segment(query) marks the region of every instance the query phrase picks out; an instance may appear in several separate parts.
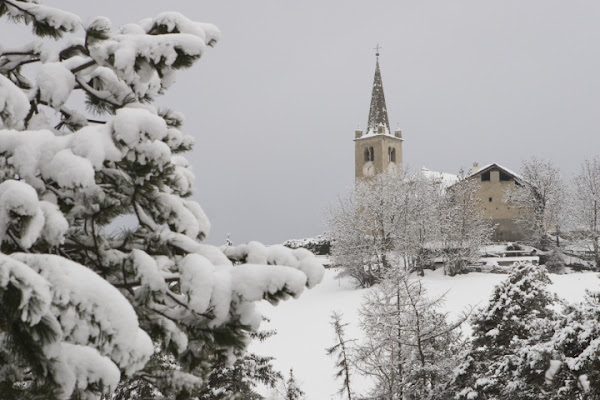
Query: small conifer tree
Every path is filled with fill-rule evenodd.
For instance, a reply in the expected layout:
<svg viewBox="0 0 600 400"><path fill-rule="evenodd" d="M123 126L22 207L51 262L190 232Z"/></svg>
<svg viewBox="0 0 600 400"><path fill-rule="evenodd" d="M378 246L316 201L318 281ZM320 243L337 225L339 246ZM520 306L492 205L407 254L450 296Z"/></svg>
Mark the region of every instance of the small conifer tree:
<svg viewBox="0 0 600 400"><path fill-rule="evenodd" d="M343 378L343 383L338 392L342 397L346 393L348 400L352 400L351 379L351 359L352 357L350 345L354 340L345 340L345 328L348 324L342 322L342 314L334 311L331 316L331 324L335 332L336 344L327 349L327 354L336 357L336 365L335 378Z"/></svg>
<svg viewBox="0 0 600 400"><path fill-rule="evenodd" d="M293 373L293 369L290 369L289 376L285 384L286 391L285 394L285 400L301 400L304 398L304 394L295 378Z"/></svg>
<svg viewBox="0 0 600 400"><path fill-rule="evenodd" d="M546 289L550 281L543 268L526 263L515 268L506 280L496 287L487 306L473 315L472 321L473 333L471 347L457 371L454 381L457 399L484 399L497 398L526 399L545 399L545 373L548 368L550 356L545 354L540 344L548 341L554 333L554 324L558 316L552 306L558 303L557 297Z"/></svg>
<svg viewBox="0 0 600 400"><path fill-rule="evenodd" d="M600 398L600 360L598 356L600 352L600 302L597 293L588 292L584 302L566 307L558 324L554 335L544 348L550 359L545 376L550 399L562 400L573 399L591 399Z"/></svg>

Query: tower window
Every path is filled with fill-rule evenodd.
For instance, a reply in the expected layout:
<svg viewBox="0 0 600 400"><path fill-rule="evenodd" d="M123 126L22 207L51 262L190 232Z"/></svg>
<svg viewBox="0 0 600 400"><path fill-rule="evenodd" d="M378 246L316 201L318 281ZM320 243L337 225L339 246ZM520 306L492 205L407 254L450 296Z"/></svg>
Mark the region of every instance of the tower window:
<svg viewBox="0 0 600 400"><path fill-rule="evenodd" d="M489 197L488 201L491 202L493 201L493 198L491 197Z"/></svg>
<svg viewBox="0 0 600 400"><path fill-rule="evenodd" d="M374 161L374 151L372 146L370 146L364 148L364 162Z"/></svg>
<svg viewBox="0 0 600 400"><path fill-rule="evenodd" d="M396 155L395 148L389 147L388 150L388 162L396 162Z"/></svg>

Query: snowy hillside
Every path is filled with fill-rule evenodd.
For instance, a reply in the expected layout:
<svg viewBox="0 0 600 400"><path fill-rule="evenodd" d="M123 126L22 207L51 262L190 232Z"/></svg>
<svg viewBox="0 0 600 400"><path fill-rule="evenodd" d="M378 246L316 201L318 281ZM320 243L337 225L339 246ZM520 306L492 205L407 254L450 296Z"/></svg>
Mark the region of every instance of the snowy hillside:
<svg viewBox="0 0 600 400"><path fill-rule="evenodd" d="M350 322L347 332L347 338L361 338L361 332L357 325L357 312L366 289L354 289L352 281L335 279L337 270L327 270L322 283L313 289L304 293L298 300L285 302L275 307L263 302L260 309L272 322L263 326L267 329L276 329L278 333L263 343L252 344L251 350L262 355L269 355L277 358L274 362L276 368L286 374L293 368L294 373L306 395L306 400L315 400L336 399L339 382L333 379L334 362L326 355L325 348L333 344L333 331L330 325L330 315L334 310L343 312L345 322ZM468 307L485 304L495 285L505 279L508 275L498 274L474 273L452 277L444 276L441 269L434 272L429 271L423 280L430 296L437 296L447 292L445 306L451 318L457 315ZM553 283L549 288L568 301L577 301L583 297L586 289L600 290L600 281L595 273L588 272L562 275L549 274ZM464 326L463 331L467 335L470 327Z"/></svg>

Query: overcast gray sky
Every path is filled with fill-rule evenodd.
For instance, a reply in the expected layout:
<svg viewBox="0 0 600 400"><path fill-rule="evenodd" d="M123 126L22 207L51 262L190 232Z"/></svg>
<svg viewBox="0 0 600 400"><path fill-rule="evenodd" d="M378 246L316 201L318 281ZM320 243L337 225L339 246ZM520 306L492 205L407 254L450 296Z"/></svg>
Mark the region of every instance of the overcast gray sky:
<svg viewBox="0 0 600 400"><path fill-rule="evenodd" d="M179 75L177 83L158 103L186 114L185 131L196 138L196 150L188 156L196 173L195 195L214 225L208 243L223 243L228 232L235 243L251 240L273 243L322 233L324 208L354 183L354 130L367 122L377 43L382 46L380 63L391 127L404 130L404 161L414 168L426 167L455 173L462 167L468 169L475 160L481 165L496 162L518 171L522 159L534 155L554 160L568 177L577 170L581 159L600 154L600 23L600 3L596 0L407 1L307 0L163 1L149 0L105 1L45 0L46 4L79 14L85 22L102 14L118 25L172 10L181 12L194 20L214 23L222 30L222 41L193 68ZM0 28L2 42L17 43L29 39L7 34L6 28Z"/></svg>

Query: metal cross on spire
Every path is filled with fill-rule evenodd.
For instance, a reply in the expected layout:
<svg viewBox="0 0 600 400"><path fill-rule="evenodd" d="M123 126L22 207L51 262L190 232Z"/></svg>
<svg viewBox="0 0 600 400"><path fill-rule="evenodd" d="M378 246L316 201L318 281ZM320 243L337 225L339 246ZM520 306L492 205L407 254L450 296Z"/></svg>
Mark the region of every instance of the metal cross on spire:
<svg viewBox="0 0 600 400"><path fill-rule="evenodd" d="M381 48L379 44L378 43L374 49L376 50L376 55L378 58L380 54L379 53L380 48Z"/></svg>

